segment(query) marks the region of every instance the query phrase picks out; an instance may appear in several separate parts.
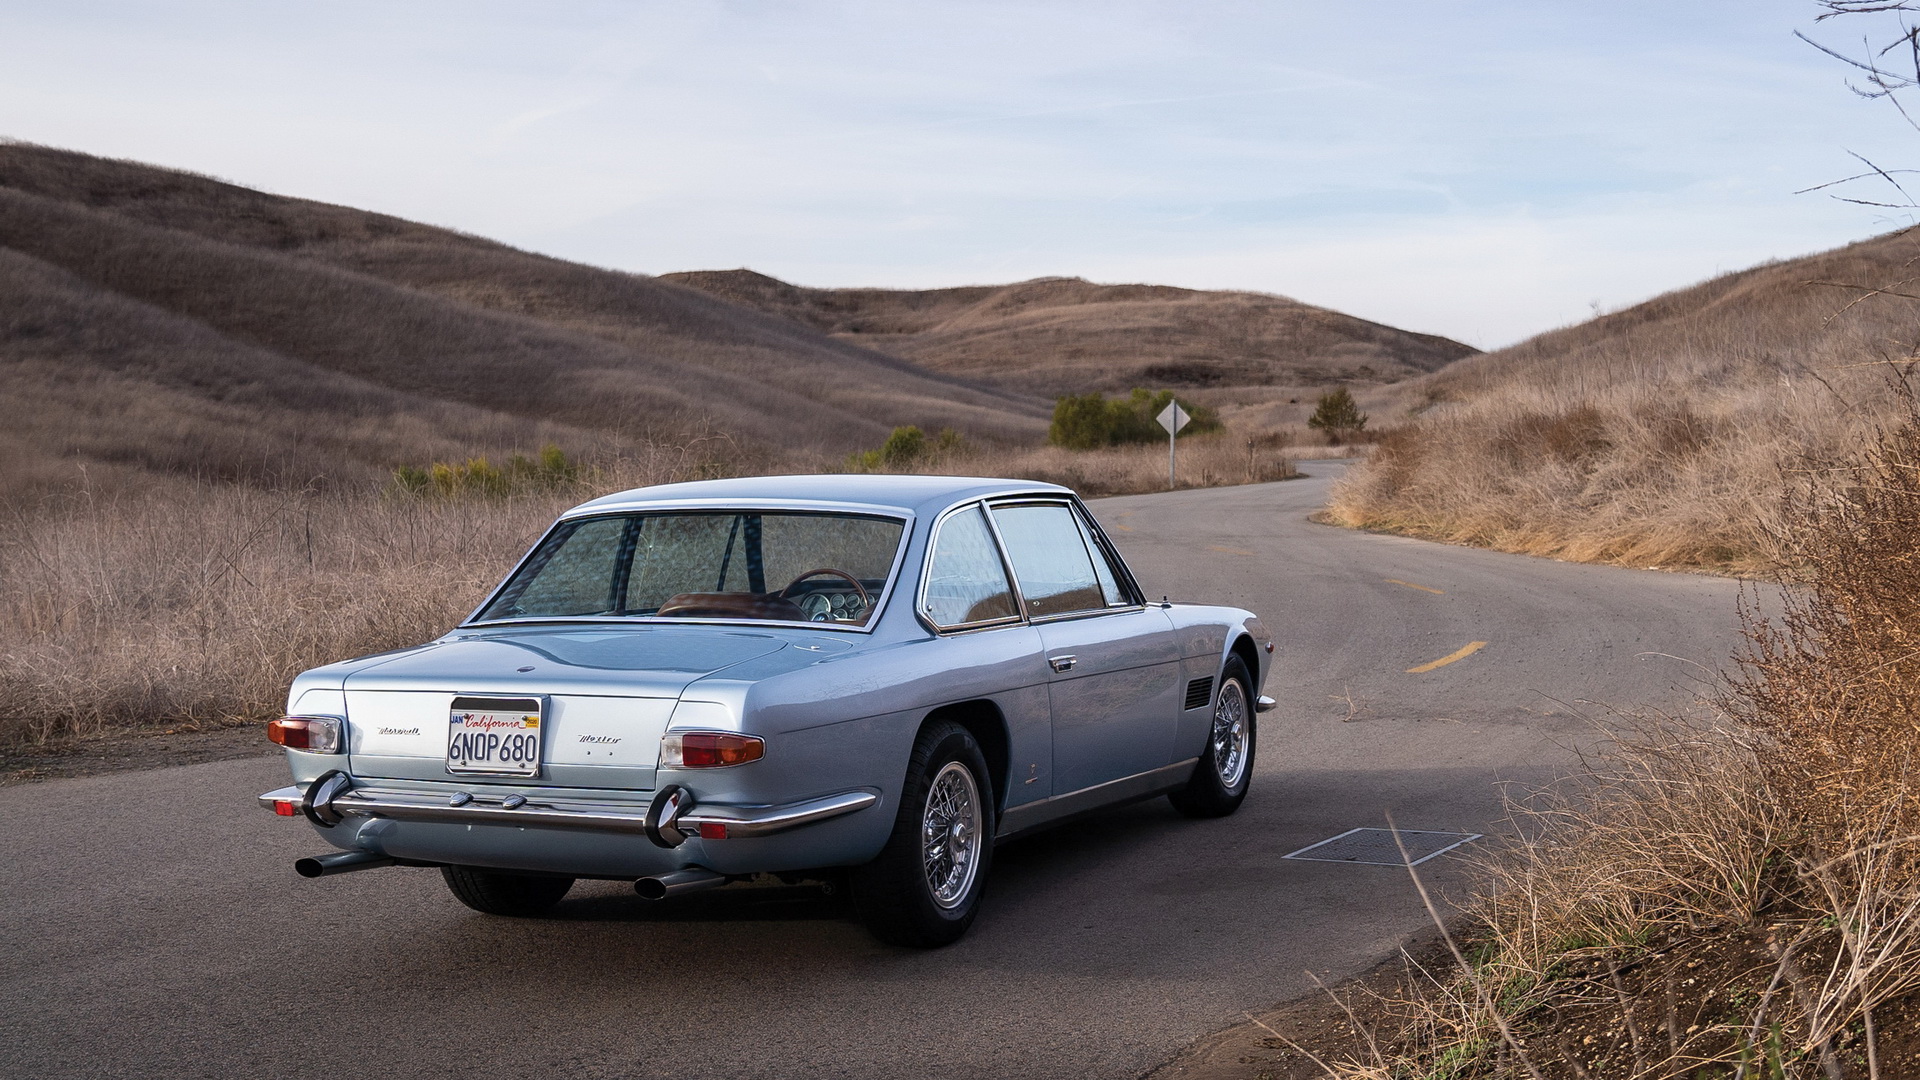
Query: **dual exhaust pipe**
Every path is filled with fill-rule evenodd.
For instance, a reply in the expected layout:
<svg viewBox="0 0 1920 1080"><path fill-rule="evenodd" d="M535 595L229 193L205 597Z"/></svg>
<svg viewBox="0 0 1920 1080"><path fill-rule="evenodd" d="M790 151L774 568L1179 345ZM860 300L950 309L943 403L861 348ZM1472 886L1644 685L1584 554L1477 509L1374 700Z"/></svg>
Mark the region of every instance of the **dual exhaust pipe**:
<svg viewBox="0 0 1920 1080"><path fill-rule="evenodd" d="M676 847L688 837L679 827L681 818L694 804L690 793L675 784L661 791L649 809L644 830L657 846L668 848ZM643 899L658 900L728 884L731 877L695 867L637 879L634 888ZM398 858L373 851L356 850L332 852L296 860L294 867L296 874L308 879L396 865ZM331 805L333 798L350 789L351 782L345 773L335 770L323 775L307 788L299 808L313 822L329 829L342 819Z"/></svg>

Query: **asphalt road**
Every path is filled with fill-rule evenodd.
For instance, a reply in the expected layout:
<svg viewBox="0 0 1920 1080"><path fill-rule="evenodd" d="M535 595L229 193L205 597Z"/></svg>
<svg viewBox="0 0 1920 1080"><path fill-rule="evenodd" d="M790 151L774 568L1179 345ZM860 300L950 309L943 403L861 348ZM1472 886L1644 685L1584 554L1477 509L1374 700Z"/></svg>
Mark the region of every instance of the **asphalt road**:
<svg viewBox="0 0 1920 1080"><path fill-rule="evenodd" d="M1736 647L1734 581L1574 565L1337 530L1307 522L1338 466L1309 463L1309 481L1112 499L1094 504L1152 595L1242 604L1260 613L1281 642L1251 798L1234 818L1204 823L1180 819L1162 800L1114 811L1002 849L982 916L962 943L936 952L897 951L869 939L838 900L806 887L735 887L655 904L616 883L583 883L548 921L493 920L456 905L433 870L391 869L311 881L294 877L291 860L321 849L304 826L256 810L253 795L285 782L281 763L262 757L0 789L0 1076L150 1077L1130 1077L1145 1073L1198 1037L1312 988L1308 970L1331 982L1369 966L1427 925L1404 869L1281 859L1286 853L1361 825L1492 833L1501 815L1500 783L1548 780L1606 706L1685 706L1698 681ZM1422 867L1444 886L1459 876L1445 858ZM1485 645L1449 665L1409 673L1477 642Z"/></svg>

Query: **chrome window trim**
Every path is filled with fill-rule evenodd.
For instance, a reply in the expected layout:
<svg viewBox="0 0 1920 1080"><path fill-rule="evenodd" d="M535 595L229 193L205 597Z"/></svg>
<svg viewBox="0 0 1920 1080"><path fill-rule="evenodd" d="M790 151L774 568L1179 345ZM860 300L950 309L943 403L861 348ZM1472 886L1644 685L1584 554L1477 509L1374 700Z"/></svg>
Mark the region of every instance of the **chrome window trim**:
<svg viewBox="0 0 1920 1080"><path fill-rule="evenodd" d="M914 605L915 613L922 625L941 636L1024 624L1027 620L1025 604L999 534L983 499L973 499L947 508L938 515L930 528L921 567ZM996 619L942 626L932 619L927 608L926 593L930 577L931 565L940 531L950 517L975 509L981 510L1016 607L1016 614Z"/></svg>
<svg viewBox="0 0 1920 1080"><path fill-rule="evenodd" d="M1143 608L1146 604L1145 595L1130 567L1104 532L1084 502L1076 496L1072 501L1079 518L1093 540L1107 557L1110 569L1117 569L1116 579L1134 600L1130 602L1109 606L1115 608Z"/></svg>
<svg viewBox="0 0 1920 1080"><path fill-rule="evenodd" d="M777 500L701 505L704 500L667 502L607 510L589 514L563 514L550 525L474 611L454 628L460 630L548 623L618 625L704 625L822 629L873 634L884 615L888 601L897 590L914 529L915 514L896 508L839 503L828 507L796 501L781 506ZM686 512L729 513L802 513L830 516L883 518L900 522L902 529L885 588L874 602L872 615L861 625L805 621L633 615L533 616L477 621L479 614L487 609L554 532L562 526L602 518L629 517L641 514Z"/></svg>
<svg viewBox="0 0 1920 1080"><path fill-rule="evenodd" d="M980 504L984 518L993 537L1012 591L1022 622L1030 623L1033 617L1018 575L1012 564L1004 538L992 511L997 502L987 499L981 499Z"/></svg>
<svg viewBox="0 0 1920 1080"><path fill-rule="evenodd" d="M1038 625L1144 610L1144 601L1035 616L1028 610L1018 576L1013 570L991 510L1000 506L1039 505L1058 505L1066 507L1070 514L1083 513L1076 510L1078 497L1056 494L1043 495L991 497L980 501L988 507L987 517L1001 546L1003 561L1007 567L1027 623ZM1130 568L1127 568L1127 582L1136 597L1142 595L1132 581ZM1086 536L1077 531L1085 550ZM1090 568L1095 553L1089 550ZM1090 515L1084 515L1084 519L1090 521Z"/></svg>

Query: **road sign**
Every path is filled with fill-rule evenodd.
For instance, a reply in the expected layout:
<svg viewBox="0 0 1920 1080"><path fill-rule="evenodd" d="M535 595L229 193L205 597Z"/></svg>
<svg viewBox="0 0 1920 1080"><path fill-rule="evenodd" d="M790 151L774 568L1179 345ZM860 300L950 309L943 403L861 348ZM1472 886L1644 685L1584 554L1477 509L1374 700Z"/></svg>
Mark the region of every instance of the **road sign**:
<svg viewBox="0 0 1920 1080"><path fill-rule="evenodd" d="M1190 417L1175 399L1155 418L1169 433L1169 491L1176 487L1175 475L1176 460L1175 440L1180 429L1188 424Z"/></svg>

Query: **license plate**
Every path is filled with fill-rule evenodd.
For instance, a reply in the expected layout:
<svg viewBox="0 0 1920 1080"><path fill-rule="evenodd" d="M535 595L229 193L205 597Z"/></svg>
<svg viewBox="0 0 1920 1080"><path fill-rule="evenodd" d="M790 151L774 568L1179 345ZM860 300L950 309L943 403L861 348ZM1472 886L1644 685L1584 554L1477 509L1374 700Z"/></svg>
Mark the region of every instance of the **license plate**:
<svg viewBox="0 0 1920 1080"><path fill-rule="evenodd" d="M449 773L532 777L540 774L543 722L542 700L535 698L489 698L461 697L452 701L446 762Z"/></svg>

